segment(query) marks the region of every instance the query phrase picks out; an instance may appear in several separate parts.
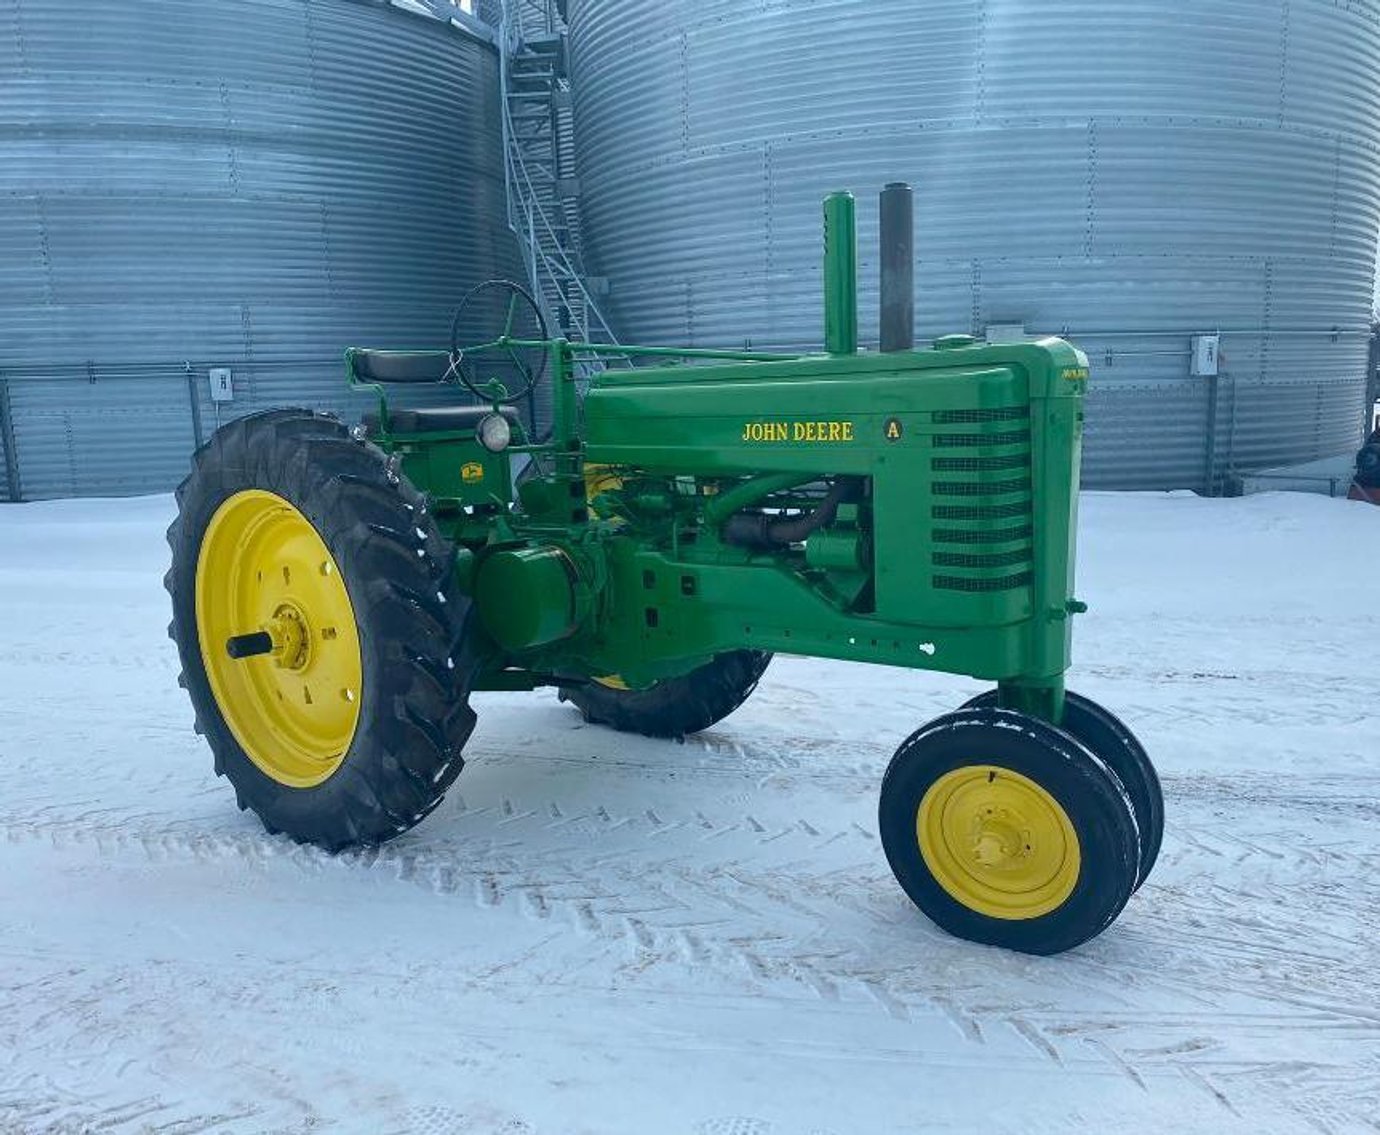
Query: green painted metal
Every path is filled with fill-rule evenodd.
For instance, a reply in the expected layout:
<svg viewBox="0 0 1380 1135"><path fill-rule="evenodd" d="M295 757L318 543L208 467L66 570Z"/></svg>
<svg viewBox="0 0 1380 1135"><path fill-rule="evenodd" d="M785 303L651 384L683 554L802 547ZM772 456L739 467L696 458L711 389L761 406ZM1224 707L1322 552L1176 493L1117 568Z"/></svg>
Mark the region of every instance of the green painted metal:
<svg viewBox="0 0 1380 1135"><path fill-rule="evenodd" d="M814 473L784 472L755 477L716 495L706 503L704 510L704 522L711 528L724 522L735 513L757 503L775 493L781 492L807 484L814 479Z"/></svg>
<svg viewBox="0 0 1380 1135"><path fill-rule="evenodd" d="M835 355L856 353L858 347L856 239L855 203L852 193L838 192L828 196L824 203L825 257L824 261L825 347L828 353Z"/></svg>
<svg viewBox="0 0 1380 1135"><path fill-rule="evenodd" d="M586 343L495 341L548 350L555 428L549 442L487 455L469 435L391 434L378 442L399 455L457 549L456 581L478 603L478 630L489 638L489 667L479 686L510 689L617 675L634 688L687 672L719 652L750 648L969 675L998 683L1003 704L1056 721L1062 716L1064 674L1070 662L1077 493L1087 359L1063 340L987 345L964 335L947 338L934 351L857 352L855 258L852 197L834 194L826 202L826 353L809 355L622 347L615 353L641 364L599 372L582 399L576 380L598 349ZM533 464L514 488L519 455ZM465 479L466 464L482 468L482 479Z"/></svg>
<svg viewBox="0 0 1380 1135"><path fill-rule="evenodd" d="M522 546L498 550L485 557L479 567L474 593L484 627L504 651L519 652L556 643L574 633L589 610L589 595L571 558L564 551L552 546Z"/></svg>

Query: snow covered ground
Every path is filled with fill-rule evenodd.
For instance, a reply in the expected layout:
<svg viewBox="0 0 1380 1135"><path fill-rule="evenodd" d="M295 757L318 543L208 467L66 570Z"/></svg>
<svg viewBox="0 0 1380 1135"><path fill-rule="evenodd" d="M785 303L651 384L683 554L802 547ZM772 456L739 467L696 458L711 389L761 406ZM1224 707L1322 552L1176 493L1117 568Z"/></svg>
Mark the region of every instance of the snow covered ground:
<svg viewBox="0 0 1380 1135"><path fill-rule="evenodd" d="M333 858L266 835L213 774L176 676L162 588L170 498L0 507L0 1131L632 1133L636 1135L862 1135L923 1131L1380 1131L1380 509L1315 497L1276 495L1217 502L1182 495L1091 495L1085 498L1080 595L1094 607L1079 623L1074 683L1136 727L1162 770L1170 813L1159 869L1107 934L1068 956L1035 960L946 939L911 907L889 875L875 835L875 791L893 749L911 730L977 690L971 681L779 658L746 708L685 745L627 738L590 726L550 695L481 695L469 766L439 812L385 850Z"/></svg>

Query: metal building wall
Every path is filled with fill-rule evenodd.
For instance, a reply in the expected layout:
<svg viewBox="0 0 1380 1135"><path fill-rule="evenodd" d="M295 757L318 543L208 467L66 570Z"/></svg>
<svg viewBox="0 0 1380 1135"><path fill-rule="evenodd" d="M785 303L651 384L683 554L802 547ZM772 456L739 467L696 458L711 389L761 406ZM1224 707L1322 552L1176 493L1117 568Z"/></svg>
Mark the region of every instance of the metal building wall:
<svg viewBox="0 0 1380 1135"><path fill-rule="evenodd" d="M54 0L14 0L0 8L0 380L9 397L0 437L12 436L11 477L0 476L0 497L17 475L25 499L167 490L184 474L192 447L229 416L275 405L308 404L358 415L368 404L345 391L341 353L350 344L429 346L446 342L451 311L468 286L493 276L522 277L522 266L505 225L497 56L483 35L372 0L237 0L233 4L161 0L77 6ZM209 401L208 369L232 367L236 400L220 407Z"/></svg>
<svg viewBox="0 0 1380 1135"><path fill-rule="evenodd" d="M1359 434L1380 205L1380 13L1375 0L1117 0L661 0L571 0L571 33L585 233L594 271L610 277L616 331L630 341L813 347L821 342L818 201L826 191L847 186L860 193L862 335L876 342L875 191L888 180L908 180L917 187L917 332L931 335L1017 322L1038 333L1067 333L1093 357L1084 483L1106 487L1213 487L1233 470L1298 462L1353 447ZM1217 382L1188 376L1191 334L1221 331L1224 369Z"/></svg>

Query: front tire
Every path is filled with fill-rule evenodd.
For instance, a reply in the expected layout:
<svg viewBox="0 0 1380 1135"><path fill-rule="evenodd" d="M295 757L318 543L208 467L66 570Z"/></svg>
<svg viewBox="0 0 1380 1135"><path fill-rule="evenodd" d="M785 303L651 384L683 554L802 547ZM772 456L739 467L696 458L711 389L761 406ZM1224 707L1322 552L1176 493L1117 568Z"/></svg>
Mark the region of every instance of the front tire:
<svg viewBox="0 0 1380 1135"><path fill-rule="evenodd" d="M255 811L267 829L332 850L383 842L407 830L435 808L463 765L461 750L476 721L466 702L476 663L468 644L469 603L453 585L449 550L421 496L375 447L352 439L339 419L306 409L255 414L226 425L195 455L192 472L177 490L179 514L168 532L173 564L166 579L175 615L171 627L198 725L213 751L216 772L232 781L240 807ZM242 656L231 658L231 638Z"/></svg>
<svg viewBox="0 0 1380 1135"><path fill-rule="evenodd" d="M1130 797L1141 839L1141 847L1136 890L1142 885L1156 863L1162 843L1165 812L1162 788L1156 771L1145 749L1127 726L1107 709L1091 699L1068 690L1065 696L1065 712L1061 727L1108 764L1125 788ZM968 701L961 708L993 708L998 705L999 691L991 690Z"/></svg>
<svg viewBox="0 0 1380 1135"><path fill-rule="evenodd" d="M883 780L879 813L881 841L898 882L916 905L941 928L958 937L1031 954L1048 955L1071 949L1101 932L1123 908L1137 882L1140 837L1125 791L1110 767L1071 736L1036 719L1005 709L968 709L934 720L901 744Z"/></svg>

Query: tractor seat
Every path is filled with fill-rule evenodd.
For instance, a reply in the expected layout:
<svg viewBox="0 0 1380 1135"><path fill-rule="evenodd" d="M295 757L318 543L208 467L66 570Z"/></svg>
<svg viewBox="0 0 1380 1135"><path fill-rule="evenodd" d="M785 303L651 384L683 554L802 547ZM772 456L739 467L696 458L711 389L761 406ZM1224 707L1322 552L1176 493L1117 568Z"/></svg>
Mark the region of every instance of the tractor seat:
<svg viewBox="0 0 1380 1135"><path fill-rule="evenodd" d="M397 433L473 432L481 421L493 411L488 406L462 406L439 408L404 409L389 411L389 431ZM377 412L363 415L362 424L371 436L379 435L379 416ZM504 407L501 412L513 427L516 437L520 426L519 416L511 407Z"/></svg>
<svg viewBox="0 0 1380 1135"><path fill-rule="evenodd" d="M447 351L394 351L351 348L350 355L356 377L363 381L383 383L438 384L451 377L451 354Z"/></svg>

